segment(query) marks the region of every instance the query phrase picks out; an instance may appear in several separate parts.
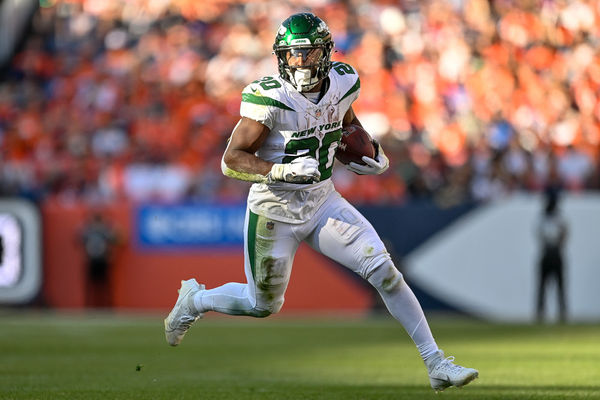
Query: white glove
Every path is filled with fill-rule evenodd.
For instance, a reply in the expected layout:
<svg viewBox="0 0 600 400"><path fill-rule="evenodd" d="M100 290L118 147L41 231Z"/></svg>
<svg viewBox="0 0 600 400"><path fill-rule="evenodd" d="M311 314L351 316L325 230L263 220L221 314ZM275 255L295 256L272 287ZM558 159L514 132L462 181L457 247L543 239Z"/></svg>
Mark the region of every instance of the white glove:
<svg viewBox="0 0 600 400"><path fill-rule="evenodd" d="M268 182L279 181L283 181L293 183L307 183L318 182L321 174L318 169L319 165L317 160L309 156L305 156L294 159L292 162L285 164L274 164L267 176Z"/></svg>
<svg viewBox="0 0 600 400"><path fill-rule="evenodd" d="M377 141L373 140L376 150L375 158L371 158L363 155L362 159L367 165L363 165L353 162L351 162L345 166L347 169L360 175L376 175L380 174L384 172L388 169L389 165L389 159L385 155L381 146Z"/></svg>

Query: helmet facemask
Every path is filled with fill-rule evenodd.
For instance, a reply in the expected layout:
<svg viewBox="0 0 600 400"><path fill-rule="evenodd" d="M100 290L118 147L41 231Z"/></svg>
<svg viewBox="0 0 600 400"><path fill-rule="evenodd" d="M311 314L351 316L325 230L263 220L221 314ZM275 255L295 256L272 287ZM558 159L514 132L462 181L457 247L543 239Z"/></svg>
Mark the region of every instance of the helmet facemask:
<svg viewBox="0 0 600 400"><path fill-rule="evenodd" d="M327 57L328 51L322 44L315 46L288 46L281 48L276 52L279 62L279 69L285 73L285 79L289 81L299 92L311 91L327 74L329 70L328 65L330 62L329 57Z"/></svg>

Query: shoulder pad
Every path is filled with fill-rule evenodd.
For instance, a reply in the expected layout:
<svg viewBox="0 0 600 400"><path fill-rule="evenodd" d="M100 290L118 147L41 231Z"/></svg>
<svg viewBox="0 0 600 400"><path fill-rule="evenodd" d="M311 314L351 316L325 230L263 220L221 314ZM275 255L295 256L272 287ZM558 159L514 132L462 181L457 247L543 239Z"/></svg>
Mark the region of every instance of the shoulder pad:
<svg viewBox="0 0 600 400"><path fill-rule="evenodd" d="M341 94L340 101L341 101L351 96L352 102L357 99L360 88L360 80L357 72L351 65L341 62L333 62L331 71L330 72L330 79L334 79L338 82L338 86L340 89Z"/></svg>

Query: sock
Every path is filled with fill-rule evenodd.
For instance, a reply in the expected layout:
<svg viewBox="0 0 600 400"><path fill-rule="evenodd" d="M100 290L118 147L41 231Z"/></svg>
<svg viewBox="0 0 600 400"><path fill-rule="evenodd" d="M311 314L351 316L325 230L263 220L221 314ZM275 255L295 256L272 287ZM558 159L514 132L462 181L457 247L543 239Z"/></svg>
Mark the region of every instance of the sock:
<svg viewBox="0 0 600 400"><path fill-rule="evenodd" d="M199 312L203 313L207 311L215 311L232 315L253 315L254 311L254 305L248 294L248 288L247 284L237 283L228 283L219 287L208 290L203 290L195 294L194 299L194 305Z"/></svg>
<svg viewBox="0 0 600 400"><path fill-rule="evenodd" d="M392 262L388 261L375 270L368 280L378 291L392 316L401 323L415 344L423 360L425 361L434 355L439 349L436 343L422 309L416 297L404 280L402 275L396 268Z"/></svg>
<svg viewBox="0 0 600 400"><path fill-rule="evenodd" d="M444 357L443 351L439 349L435 341L432 343L426 343L416 346L423 360L428 367L429 365L430 361L435 359Z"/></svg>

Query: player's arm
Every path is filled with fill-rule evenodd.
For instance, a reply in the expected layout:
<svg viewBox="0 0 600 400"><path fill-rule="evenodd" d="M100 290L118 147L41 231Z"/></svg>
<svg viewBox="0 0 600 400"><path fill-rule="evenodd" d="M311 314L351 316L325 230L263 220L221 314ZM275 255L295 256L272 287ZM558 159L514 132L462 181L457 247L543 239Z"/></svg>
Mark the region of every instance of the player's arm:
<svg viewBox="0 0 600 400"><path fill-rule="evenodd" d="M389 166L389 161L384 152L379 142L372 138L371 140L375 149L375 157L373 158L363 156L362 159L366 165L362 165L354 162L347 163L346 168L360 175L371 174L371 175L380 174L386 171ZM342 126L343 128L350 125L358 125L362 127L362 125L355 114L352 107L350 106L342 121Z"/></svg>
<svg viewBox="0 0 600 400"><path fill-rule="evenodd" d="M262 124L249 118L242 117L234 129L227 146L222 159L222 172L227 176L238 179L253 182L262 182L266 181L266 176L272 167L273 163L263 160L255 155L256 152L269 134L269 128Z"/></svg>
<svg viewBox="0 0 600 400"><path fill-rule="evenodd" d="M222 159L221 165L223 174L229 177L246 181L260 183L271 183L277 181L284 181L296 183L310 183L319 179L318 163L314 158L306 157L300 157L287 164L279 164L267 161L254 155L268 136L270 131L268 127L249 118L242 117L234 129Z"/></svg>
<svg viewBox="0 0 600 400"><path fill-rule="evenodd" d="M344 116L343 120L342 121L342 127L346 127L350 125L358 125L362 127L362 125L355 114L351 105L350 107Z"/></svg>

